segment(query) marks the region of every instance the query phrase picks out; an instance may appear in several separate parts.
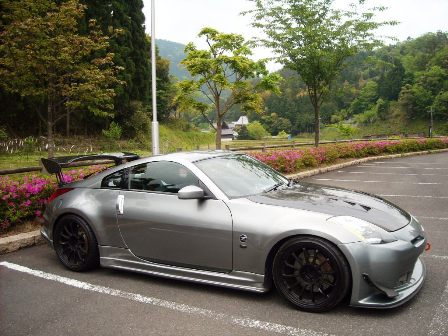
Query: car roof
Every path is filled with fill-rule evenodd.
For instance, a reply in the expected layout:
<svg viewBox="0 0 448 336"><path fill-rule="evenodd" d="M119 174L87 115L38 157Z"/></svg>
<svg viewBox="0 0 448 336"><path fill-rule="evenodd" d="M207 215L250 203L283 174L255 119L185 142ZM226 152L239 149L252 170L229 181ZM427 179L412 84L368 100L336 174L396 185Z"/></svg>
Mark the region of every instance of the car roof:
<svg viewBox="0 0 448 336"><path fill-rule="evenodd" d="M151 159L155 158L157 159L176 160L183 161L194 162L206 159L234 154L234 152L221 150L212 150L208 151L201 151L179 152L163 155L151 157Z"/></svg>

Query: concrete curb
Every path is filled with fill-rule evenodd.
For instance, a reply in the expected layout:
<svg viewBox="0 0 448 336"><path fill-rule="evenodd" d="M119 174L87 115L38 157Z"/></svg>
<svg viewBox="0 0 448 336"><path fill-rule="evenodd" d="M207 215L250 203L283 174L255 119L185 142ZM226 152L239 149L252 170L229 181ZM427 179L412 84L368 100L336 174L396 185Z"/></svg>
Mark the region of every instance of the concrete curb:
<svg viewBox="0 0 448 336"><path fill-rule="evenodd" d="M37 245L44 243L44 240L40 234L40 230L36 230L31 232L19 234L3 238L0 238L0 255L18 250L27 247Z"/></svg>
<svg viewBox="0 0 448 336"><path fill-rule="evenodd" d="M345 162L329 166L306 171L295 174L287 175L288 178L295 180L299 180L308 177L324 173L363 163L376 160L389 159L403 157L413 156L436 153L448 152L448 149L441 149L439 150L432 150L417 152L377 156L363 158ZM43 244L44 240L41 235L39 230L29 232L3 238L0 238L0 255L18 250L26 247Z"/></svg>

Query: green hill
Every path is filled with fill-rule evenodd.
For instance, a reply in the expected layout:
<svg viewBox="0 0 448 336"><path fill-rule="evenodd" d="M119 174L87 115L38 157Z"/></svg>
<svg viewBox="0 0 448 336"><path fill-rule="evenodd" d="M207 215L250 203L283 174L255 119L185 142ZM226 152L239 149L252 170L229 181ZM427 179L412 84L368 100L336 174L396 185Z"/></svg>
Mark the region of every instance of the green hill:
<svg viewBox="0 0 448 336"><path fill-rule="evenodd" d="M189 73L182 67L180 63L185 57L184 48L185 50L185 45L179 43L166 40L158 39L156 42L159 52L160 56L169 60L170 62L170 74L180 79L189 78Z"/></svg>

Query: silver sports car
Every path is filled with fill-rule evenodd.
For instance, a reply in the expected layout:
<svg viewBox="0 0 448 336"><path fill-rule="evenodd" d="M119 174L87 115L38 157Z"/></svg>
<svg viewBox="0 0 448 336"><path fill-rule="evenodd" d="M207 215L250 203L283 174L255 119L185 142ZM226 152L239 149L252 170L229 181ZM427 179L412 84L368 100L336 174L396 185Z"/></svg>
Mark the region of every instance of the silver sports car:
<svg viewBox="0 0 448 336"><path fill-rule="evenodd" d="M45 222L42 233L64 265L74 271L84 271L100 266L257 292L266 292L274 285L282 296L299 309L314 312L326 311L346 300L351 306L381 308L395 307L411 299L422 287L426 274L425 266L419 257L426 247L424 229L413 216L384 199L364 193L331 187L292 182L269 167L247 155L220 151L179 153L141 159L129 153L110 154L97 156L42 160L48 172L57 174L61 186L51 197L44 214ZM75 161L100 158L113 159L118 165L78 182L65 184L60 170Z"/></svg>

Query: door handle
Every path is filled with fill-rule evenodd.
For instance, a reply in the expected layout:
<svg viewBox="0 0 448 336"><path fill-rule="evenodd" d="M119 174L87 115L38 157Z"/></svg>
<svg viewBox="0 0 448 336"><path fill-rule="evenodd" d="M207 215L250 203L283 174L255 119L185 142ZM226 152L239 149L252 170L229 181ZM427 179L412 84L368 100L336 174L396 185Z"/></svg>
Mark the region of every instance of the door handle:
<svg viewBox="0 0 448 336"><path fill-rule="evenodd" d="M117 201L116 208L118 215L123 215L124 213L124 195L118 195Z"/></svg>

